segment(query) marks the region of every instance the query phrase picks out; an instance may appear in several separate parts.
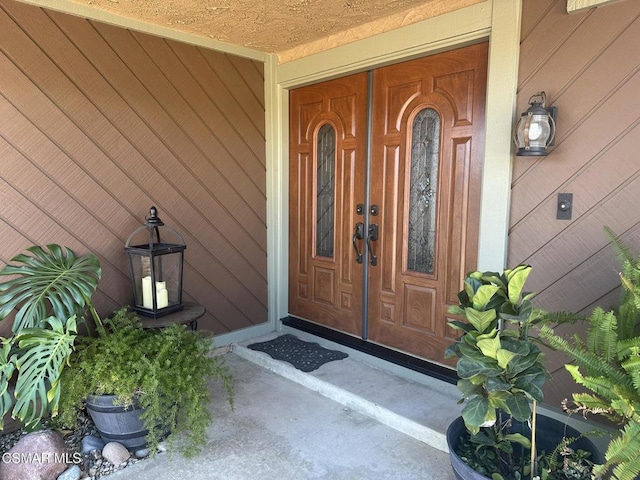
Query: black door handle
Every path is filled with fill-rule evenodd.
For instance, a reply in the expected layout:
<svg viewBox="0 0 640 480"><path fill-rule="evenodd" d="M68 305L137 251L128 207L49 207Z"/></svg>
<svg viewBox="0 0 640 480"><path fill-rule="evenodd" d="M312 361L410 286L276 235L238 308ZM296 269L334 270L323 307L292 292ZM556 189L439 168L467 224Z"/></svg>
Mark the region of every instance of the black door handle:
<svg viewBox="0 0 640 480"><path fill-rule="evenodd" d="M377 257L374 253L371 244L372 241L378 241L378 224L370 224L369 226L367 240L367 246L369 254L370 259L370 263L373 267L377 265Z"/></svg>
<svg viewBox="0 0 640 480"><path fill-rule="evenodd" d="M362 222L358 222L355 227L355 231L352 240L353 247L355 251L356 255L356 263L361 264L363 260L363 256L359 249L357 242L358 240L362 240L364 237L364 225Z"/></svg>

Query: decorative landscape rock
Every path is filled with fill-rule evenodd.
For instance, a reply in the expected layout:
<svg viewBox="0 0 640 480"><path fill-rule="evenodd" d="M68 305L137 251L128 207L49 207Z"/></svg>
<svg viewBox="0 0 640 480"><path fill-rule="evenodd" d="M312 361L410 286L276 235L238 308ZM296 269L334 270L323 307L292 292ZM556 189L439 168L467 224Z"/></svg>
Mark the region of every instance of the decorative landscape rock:
<svg viewBox="0 0 640 480"><path fill-rule="evenodd" d="M127 461L130 457L130 453L126 447L119 443L115 442L109 442L103 447L102 454L103 458L109 462L113 465L117 466Z"/></svg>
<svg viewBox="0 0 640 480"><path fill-rule="evenodd" d="M150 449L146 448L142 449L140 449L135 451L134 454L135 457L139 459L146 458L150 453Z"/></svg>
<svg viewBox="0 0 640 480"><path fill-rule="evenodd" d="M82 472L79 466L78 465L74 465L70 467L59 476L58 475L57 480L78 480L81 478Z"/></svg>
<svg viewBox="0 0 640 480"><path fill-rule="evenodd" d="M99 439L95 426L86 411L81 411L78 416L74 431L64 434L64 441L71 456L71 461L81 469L80 479L85 480L98 480L112 473L116 470L120 470L136 463L145 460L132 456L123 464L116 467L109 462L104 460L102 456L102 447L98 449L94 449L84 455L81 450L82 446L82 439L89 435ZM10 433L4 433L0 434L0 454L8 453L11 448L17 444L20 439L28 433L23 429ZM78 470L69 468L60 475L71 475ZM71 476L68 478L62 477L62 480L75 480ZM49 425L45 421L44 426Z"/></svg>
<svg viewBox="0 0 640 480"><path fill-rule="evenodd" d="M0 480L56 480L59 475L66 470L71 459L62 436L58 433L51 430L44 430L30 433L22 437L15 446L6 453L0 466Z"/></svg>
<svg viewBox="0 0 640 480"><path fill-rule="evenodd" d="M95 450L102 450L105 445L105 441L98 437L93 435L88 435L83 438L81 443L82 447L82 453L86 455Z"/></svg>

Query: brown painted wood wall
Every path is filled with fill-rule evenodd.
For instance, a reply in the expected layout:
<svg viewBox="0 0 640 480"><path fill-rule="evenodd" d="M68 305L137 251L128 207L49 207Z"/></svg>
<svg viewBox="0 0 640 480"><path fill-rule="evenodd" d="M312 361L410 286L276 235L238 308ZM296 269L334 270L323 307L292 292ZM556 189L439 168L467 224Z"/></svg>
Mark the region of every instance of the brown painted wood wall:
<svg viewBox="0 0 640 480"><path fill-rule="evenodd" d="M588 313L597 305L607 309L617 304L619 296L618 266L603 229L607 225L620 235L634 253L640 254L640 157L638 150L640 129L640 1L628 0L570 15L566 13L566 0L524 0L519 74L518 113L527 110L529 97L541 89L546 91L548 104L559 108L556 147L548 157L516 157L514 168L509 239L509 266L524 262L534 266L529 288L539 293L535 305L552 311L563 310ZM562 366L566 359L552 353L549 357L554 377L546 392L546 403L554 407L572 391L572 381ZM557 193L573 193L573 216L571 220L556 220Z"/></svg>
<svg viewBox="0 0 640 480"><path fill-rule="evenodd" d="M264 74L262 63L119 28L7 0L0 0L0 265L31 244L60 243L80 253L92 251L100 258L104 273L95 299L102 314L133 301L124 247L127 237L142 223L152 204L158 207L161 220L184 235L187 246L185 254L185 301L201 303L208 310L199 327L223 333L267 321Z"/></svg>

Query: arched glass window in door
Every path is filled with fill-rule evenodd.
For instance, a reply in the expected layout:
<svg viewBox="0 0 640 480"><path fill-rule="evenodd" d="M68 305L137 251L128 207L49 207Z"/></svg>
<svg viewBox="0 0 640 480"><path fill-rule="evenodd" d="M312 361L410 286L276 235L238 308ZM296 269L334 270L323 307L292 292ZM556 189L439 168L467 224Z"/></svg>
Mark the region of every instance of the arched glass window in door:
<svg viewBox="0 0 640 480"><path fill-rule="evenodd" d="M429 107L418 113L413 122L411 136L412 141L411 148L410 180L409 195L408 242L407 270L429 274L434 273L435 264L436 208L441 119L437 112Z"/></svg>
<svg viewBox="0 0 640 480"><path fill-rule="evenodd" d="M317 164L317 195L316 202L317 206L316 217L316 256L333 258L334 252L334 197L335 185L334 181L336 136L334 128L330 124L325 124L320 128L317 138L317 150L316 154Z"/></svg>

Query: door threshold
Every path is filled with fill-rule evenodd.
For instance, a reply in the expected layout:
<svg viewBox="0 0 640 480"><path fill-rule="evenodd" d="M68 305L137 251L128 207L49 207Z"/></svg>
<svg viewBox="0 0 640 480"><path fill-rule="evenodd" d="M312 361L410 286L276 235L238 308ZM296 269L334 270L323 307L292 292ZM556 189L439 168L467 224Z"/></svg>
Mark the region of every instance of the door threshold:
<svg viewBox="0 0 640 480"><path fill-rule="evenodd" d="M283 325L305 332L375 357L394 364L437 379L455 385L458 379L455 370L404 353L333 329L293 316L288 316L281 319Z"/></svg>

